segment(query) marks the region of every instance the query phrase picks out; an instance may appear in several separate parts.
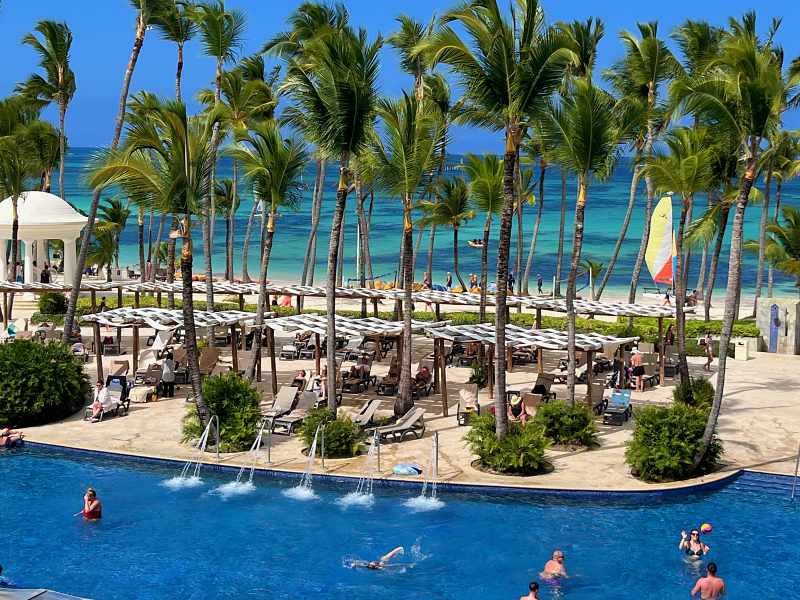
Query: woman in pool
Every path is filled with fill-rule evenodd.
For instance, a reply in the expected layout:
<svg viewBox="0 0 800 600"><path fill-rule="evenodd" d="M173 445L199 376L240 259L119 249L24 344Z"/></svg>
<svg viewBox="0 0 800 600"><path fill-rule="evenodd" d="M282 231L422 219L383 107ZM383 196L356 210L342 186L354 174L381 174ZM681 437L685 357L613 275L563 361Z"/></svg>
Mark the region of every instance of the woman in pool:
<svg viewBox="0 0 800 600"><path fill-rule="evenodd" d="M692 529L688 537L685 531L681 531L681 540L679 544L679 550L683 550L689 559L698 560L710 551L710 548L700 540L700 531L697 529Z"/></svg>
<svg viewBox="0 0 800 600"><path fill-rule="evenodd" d="M360 567L366 568L372 570L382 570L391 565L387 564L393 557L404 554L404 548L401 546L392 550L375 561L352 561L351 566L355 568Z"/></svg>
<svg viewBox="0 0 800 600"><path fill-rule="evenodd" d="M87 520L99 520L102 516L102 505L98 498L94 489L89 487L84 497L84 505L83 510L79 513Z"/></svg>

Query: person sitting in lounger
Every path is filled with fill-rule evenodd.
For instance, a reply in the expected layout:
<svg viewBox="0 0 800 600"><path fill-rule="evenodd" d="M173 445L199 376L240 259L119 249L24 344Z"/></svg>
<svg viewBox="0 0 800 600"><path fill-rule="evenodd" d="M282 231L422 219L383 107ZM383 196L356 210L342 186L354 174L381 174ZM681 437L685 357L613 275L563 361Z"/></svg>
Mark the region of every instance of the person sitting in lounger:
<svg viewBox="0 0 800 600"><path fill-rule="evenodd" d="M415 381L418 386L424 386L429 384L431 380L432 376L431 372L427 365L422 365L415 377Z"/></svg>
<svg viewBox="0 0 800 600"><path fill-rule="evenodd" d="M361 567L373 570L380 570L384 569L388 566L387 563L395 556L404 554L404 548L400 546L383 555L380 559L373 561L353 561L352 566L355 567Z"/></svg>
<svg viewBox="0 0 800 600"><path fill-rule="evenodd" d="M102 381L98 380L93 394L92 413L92 422L97 422L101 419L103 411L111 406L111 399L108 390L104 385Z"/></svg>
<svg viewBox="0 0 800 600"><path fill-rule="evenodd" d="M517 395L512 398L508 405L507 412L508 420L518 422L525 423L531 415L528 413L520 395Z"/></svg>
<svg viewBox="0 0 800 600"><path fill-rule="evenodd" d="M24 435L21 431L17 431L10 428L2 428L0 431L0 448L11 447L15 446L23 439Z"/></svg>
<svg viewBox="0 0 800 600"><path fill-rule="evenodd" d="M565 555L561 550L554 550L551 560L547 561L540 575L543 579L565 578L568 577L564 564Z"/></svg>

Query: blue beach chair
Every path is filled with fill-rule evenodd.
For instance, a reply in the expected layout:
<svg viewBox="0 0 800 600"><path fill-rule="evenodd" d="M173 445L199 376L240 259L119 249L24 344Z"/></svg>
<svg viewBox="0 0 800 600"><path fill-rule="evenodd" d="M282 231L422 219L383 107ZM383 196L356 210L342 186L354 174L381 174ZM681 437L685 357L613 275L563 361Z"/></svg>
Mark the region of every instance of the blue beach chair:
<svg viewBox="0 0 800 600"><path fill-rule="evenodd" d="M631 390L625 390L615 389L612 393L607 406L603 412L603 424L623 425L632 415L631 398Z"/></svg>

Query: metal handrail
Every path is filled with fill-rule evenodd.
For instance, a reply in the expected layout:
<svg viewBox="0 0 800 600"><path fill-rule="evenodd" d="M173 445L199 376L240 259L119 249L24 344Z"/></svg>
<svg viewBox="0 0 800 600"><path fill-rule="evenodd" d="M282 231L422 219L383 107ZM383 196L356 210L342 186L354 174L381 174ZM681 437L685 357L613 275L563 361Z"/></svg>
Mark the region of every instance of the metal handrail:
<svg viewBox="0 0 800 600"><path fill-rule="evenodd" d="M321 450L321 466L324 472L325 466L325 426L323 423L322 427Z"/></svg>
<svg viewBox="0 0 800 600"><path fill-rule="evenodd" d="M800 469L800 444L798 447L798 452L796 460L795 471L793 480L792 485L791 496L791 500L794 500L795 497L796 487L798 476L798 469Z"/></svg>
<svg viewBox="0 0 800 600"><path fill-rule="evenodd" d="M209 425L213 424L216 420L215 434L216 446L216 457L218 462L220 459L220 431L219 418L217 414L212 414L209 421Z"/></svg>

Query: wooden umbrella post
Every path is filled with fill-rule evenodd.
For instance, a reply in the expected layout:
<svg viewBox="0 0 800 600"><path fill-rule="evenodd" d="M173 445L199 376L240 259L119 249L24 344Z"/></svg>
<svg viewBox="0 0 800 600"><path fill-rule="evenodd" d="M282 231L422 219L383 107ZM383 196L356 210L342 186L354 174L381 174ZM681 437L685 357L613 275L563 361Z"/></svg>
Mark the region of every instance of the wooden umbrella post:
<svg viewBox="0 0 800 600"><path fill-rule="evenodd" d="M134 307L139 309L140 305L140 295L139 291L135 291L134 294Z"/></svg>
<svg viewBox="0 0 800 600"><path fill-rule="evenodd" d="M123 292L122 287L121 285L117 287L117 308L119 308L123 307Z"/></svg>
<svg viewBox="0 0 800 600"><path fill-rule="evenodd" d="M232 368L233 372L238 374L239 370L238 349L237 330L236 325L231 325L230 328L231 348L232 356Z"/></svg>
<svg viewBox="0 0 800 600"><path fill-rule="evenodd" d="M433 363L434 367L433 372L433 376L434 392L438 394L440 387L439 378L440 380L440 366L439 362L441 357L440 344L441 339L434 338L433 342L433 346L434 358Z"/></svg>
<svg viewBox="0 0 800 600"><path fill-rule="evenodd" d="M542 327L542 311L541 307L536 309L535 324L535 328L539 331Z"/></svg>
<svg viewBox="0 0 800 600"><path fill-rule="evenodd" d="M93 328L93 333L95 349L96 360L97 380L100 381L104 380L102 354L102 347L100 339L100 324L96 321L92 322Z"/></svg>
<svg viewBox="0 0 800 600"><path fill-rule="evenodd" d="M271 384L273 395L277 395L277 385L275 345L274 330L267 328L268 336L268 350L270 357L270 364L272 384Z"/></svg>
<svg viewBox="0 0 800 600"><path fill-rule="evenodd" d="M238 293L238 304L239 310L243 312L244 310L244 294L240 293L239 295Z"/></svg>

